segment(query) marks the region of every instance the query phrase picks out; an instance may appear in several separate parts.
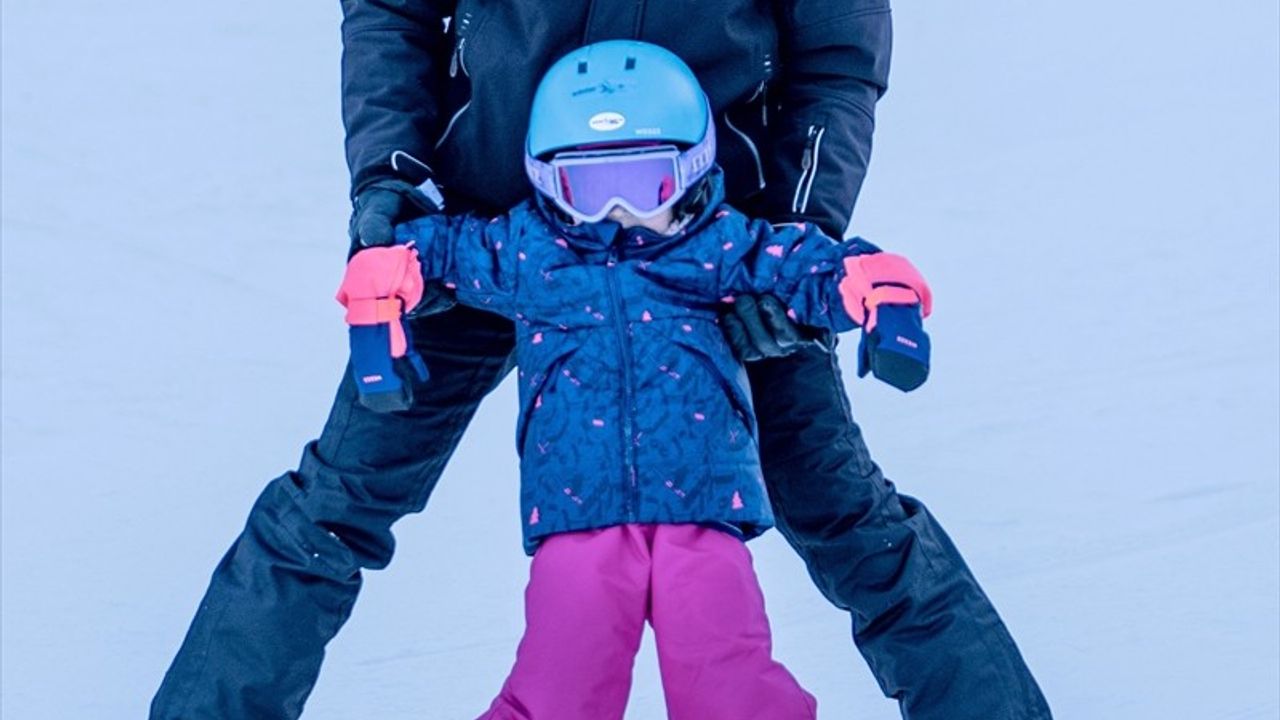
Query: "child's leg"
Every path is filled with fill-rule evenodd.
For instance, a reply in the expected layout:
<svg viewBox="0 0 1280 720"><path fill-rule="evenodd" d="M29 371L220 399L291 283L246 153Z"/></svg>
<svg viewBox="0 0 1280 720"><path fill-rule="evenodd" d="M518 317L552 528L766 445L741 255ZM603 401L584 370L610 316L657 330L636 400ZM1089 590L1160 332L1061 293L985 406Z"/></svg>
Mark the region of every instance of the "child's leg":
<svg viewBox="0 0 1280 720"><path fill-rule="evenodd" d="M527 629L518 649L516 662L496 701L480 720L621 720L629 693L634 659L639 647L647 611L650 555L642 530L634 525L562 534L549 537L536 551L526 594Z"/></svg>
<svg viewBox="0 0 1280 720"><path fill-rule="evenodd" d="M654 539L651 613L670 720L813 720L816 716L816 700L804 691L784 667L772 659L770 633L761 592L744 542L724 532L694 525L660 525Z"/></svg>

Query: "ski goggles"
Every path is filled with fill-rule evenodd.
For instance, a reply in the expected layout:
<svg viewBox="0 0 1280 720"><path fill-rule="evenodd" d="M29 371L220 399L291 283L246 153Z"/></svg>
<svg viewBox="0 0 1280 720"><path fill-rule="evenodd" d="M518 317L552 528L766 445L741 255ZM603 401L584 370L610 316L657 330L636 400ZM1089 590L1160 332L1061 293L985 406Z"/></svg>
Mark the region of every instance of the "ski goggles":
<svg viewBox="0 0 1280 720"><path fill-rule="evenodd" d="M616 205L641 218L652 217L674 206L689 188L710 169L714 156L714 136L708 132L708 137L687 151L668 145L561 152L544 162L526 155L526 170L534 186L568 215L581 222L597 222L604 219Z"/></svg>

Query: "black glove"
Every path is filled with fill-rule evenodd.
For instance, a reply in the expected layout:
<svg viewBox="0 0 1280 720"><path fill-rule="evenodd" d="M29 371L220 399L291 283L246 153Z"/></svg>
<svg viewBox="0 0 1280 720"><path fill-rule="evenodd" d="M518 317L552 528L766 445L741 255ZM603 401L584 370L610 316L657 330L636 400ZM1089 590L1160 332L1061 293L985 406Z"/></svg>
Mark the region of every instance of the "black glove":
<svg viewBox="0 0 1280 720"><path fill-rule="evenodd" d="M387 179L375 182L367 187L356 197L349 227L349 233L352 243L351 254L365 247L390 246L394 241L394 226L400 219L407 193L415 189L406 182L398 180Z"/></svg>
<svg viewBox="0 0 1280 720"><path fill-rule="evenodd" d="M744 362L748 362L790 355L804 344L816 341L790 319L784 304L772 295L740 295L735 298L731 311L723 315L721 319L725 335L738 358Z"/></svg>
<svg viewBox="0 0 1280 720"><path fill-rule="evenodd" d="M376 181L368 185L356 196L349 226L349 233L352 244L352 254L365 247L389 246L394 244L394 225L427 214L440 212L443 207L427 197L421 189L403 180L389 178Z"/></svg>
<svg viewBox="0 0 1280 720"><path fill-rule="evenodd" d="M397 149L389 157L390 175L363 186L355 196L353 211L349 225L349 233L352 244L351 254L364 247L391 246L394 242L394 225L427 214L438 213L444 210L444 199L433 180L430 167L406 152Z"/></svg>
<svg viewBox="0 0 1280 720"><path fill-rule="evenodd" d="M349 226L350 246L348 260L363 248L390 246L395 243L394 225L423 215L443 212L445 200L432 179L430 167L403 151L394 151L390 158L391 169L399 177L389 177L377 180L365 186L355 197ZM454 293L439 282L429 282L425 285L422 301L415 307L406 309L406 317L416 317L445 311L457 304Z"/></svg>

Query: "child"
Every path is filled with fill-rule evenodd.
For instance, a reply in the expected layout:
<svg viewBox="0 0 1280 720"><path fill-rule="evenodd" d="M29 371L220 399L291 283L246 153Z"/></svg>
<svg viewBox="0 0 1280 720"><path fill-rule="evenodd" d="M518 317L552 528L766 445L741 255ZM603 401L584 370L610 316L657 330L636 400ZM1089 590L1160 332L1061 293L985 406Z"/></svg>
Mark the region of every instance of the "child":
<svg viewBox="0 0 1280 720"><path fill-rule="evenodd" d="M813 719L817 703L771 655L768 622L745 542L774 523L760 470L755 423L745 376L718 327L718 311L738 293L771 293L785 302L796 321L838 332L862 326L870 368L906 388L922 382L929 345L919 323L931 303L928 287L909 262L858 239L840 244L805 223L772 227L724 206L709 105L690 70L669 51L637 41L608 41L576 50L547 71L533 102L525 162L537 195L500 218L432 215L397 227L397 246L362 250L351 259L339 298L349 309L357 384L374 395L398 375L426 377L407 340L402 312L420 302L424 278L445 280L462 302L512 318L516 326L520 405L517 427L525 549L534 556L526 599L527 628L514 668L483 720L611 720L623 718L632 666L646 619L654 628L669 716L677 720Z"/></svg>

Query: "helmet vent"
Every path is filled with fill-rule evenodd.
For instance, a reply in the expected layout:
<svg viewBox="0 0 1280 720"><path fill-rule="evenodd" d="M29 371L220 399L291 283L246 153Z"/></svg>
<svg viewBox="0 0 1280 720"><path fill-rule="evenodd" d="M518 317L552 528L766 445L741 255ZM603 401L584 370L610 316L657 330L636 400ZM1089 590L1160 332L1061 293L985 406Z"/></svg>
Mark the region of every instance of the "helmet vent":
<svg viewBox="0 0 1280 720"><path fill-rule="evenodd" d="M577 65L577 74L586 74L588 70L588 63L585 61L580 61Z"/></svg>
<svg viewBox="0 0 1280 720"><path fill-rule="evenodd" d="M625 61L625 70L634 70L636 63L636 57L627 57Z"/></svg>

